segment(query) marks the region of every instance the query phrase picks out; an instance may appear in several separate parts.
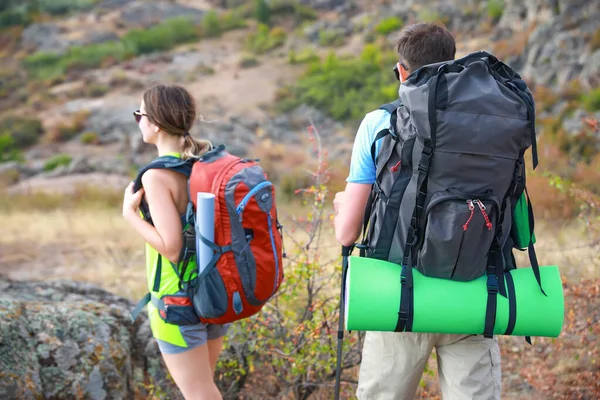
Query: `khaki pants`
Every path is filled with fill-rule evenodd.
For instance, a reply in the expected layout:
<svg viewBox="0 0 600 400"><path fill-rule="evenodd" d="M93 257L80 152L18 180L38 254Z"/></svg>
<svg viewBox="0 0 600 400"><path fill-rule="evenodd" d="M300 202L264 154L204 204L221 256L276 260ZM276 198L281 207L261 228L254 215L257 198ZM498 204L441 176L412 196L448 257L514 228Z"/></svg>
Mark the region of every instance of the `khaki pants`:
<svg viewBox="0 0 600 400"><path fill-rule="evenodd" d="M435 346L437 355L438 371L442 395L445 400L499 400L501 392L501 376L500 355L497 339L488 339L480 335L457 335L418 333L366 332L360 368L357 394L358 400L406 400L413 399L431 352Z"/></svg>

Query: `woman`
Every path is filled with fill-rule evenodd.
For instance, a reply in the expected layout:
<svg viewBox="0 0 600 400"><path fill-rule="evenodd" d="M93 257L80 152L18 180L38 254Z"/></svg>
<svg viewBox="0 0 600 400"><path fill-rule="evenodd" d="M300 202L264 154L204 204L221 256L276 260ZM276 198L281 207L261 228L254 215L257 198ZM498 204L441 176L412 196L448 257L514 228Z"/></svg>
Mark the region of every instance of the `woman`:
<svg viewBox="0 0 600 400"><path fill-rule="evenodd" d="M143 188L134 193L132 182L125 191L123 206L123 216L146 241L146 265L148 285L152 292L158 260L162 261L158 297L178 292L179 279L169 262L177 263L182 244L182 220L188 203L187 178L175 172L162 169L151 169L142 176ZM149 303L148 310L153 335L157 340L167 368L186 399L222 399L214 380L214 372L228 325L201 324L186 326L177 326L164 322L155 307ZM196 118L195 100L183 87L159 85L148 90L144 93L140 108L134 115L142 133L143 141L156 146L159 156L170 155L184 159L199 156L212 148L210 142L197 140L190 136L189 131ZM152 220L152 225L141 217L139 207L144 195Z"/></svg>

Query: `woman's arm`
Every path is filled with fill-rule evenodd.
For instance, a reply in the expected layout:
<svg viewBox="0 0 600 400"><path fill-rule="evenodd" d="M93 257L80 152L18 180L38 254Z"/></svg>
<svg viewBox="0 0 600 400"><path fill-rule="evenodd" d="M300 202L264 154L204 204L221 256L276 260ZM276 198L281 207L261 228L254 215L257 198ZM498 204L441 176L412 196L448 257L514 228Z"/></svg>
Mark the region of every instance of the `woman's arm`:
<svg viewBox="0 0 600 400"><path fill-rule="evenodd" d="M137 210L141 201L141 194L132 194L133 186L127 187L130 194L126 193L123 214L128 223L138 232L147 243L172 262L177 263L182 244L182 228L178 211L173 197L169 188L173 186L173 182L169 178L168 172L159 170L149 170L142 177L143 190L145 194L154 226L144 220L139 214ZM126 202L129 194L129 204Z"/></svg>

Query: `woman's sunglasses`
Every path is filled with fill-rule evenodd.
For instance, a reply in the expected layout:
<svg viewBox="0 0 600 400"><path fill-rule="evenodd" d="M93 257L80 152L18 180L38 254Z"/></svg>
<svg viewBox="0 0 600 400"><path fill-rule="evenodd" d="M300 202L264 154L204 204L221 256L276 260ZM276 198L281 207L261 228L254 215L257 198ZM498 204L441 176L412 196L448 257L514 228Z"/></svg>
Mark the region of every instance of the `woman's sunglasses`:
<svg viewBox="0 0 600 400"><path fill-rule="evenodd" d="M148 116L147 114L143 114L139 109L133 112L133 113L136 123L138 123L139 124L143 116Z"/></svg>

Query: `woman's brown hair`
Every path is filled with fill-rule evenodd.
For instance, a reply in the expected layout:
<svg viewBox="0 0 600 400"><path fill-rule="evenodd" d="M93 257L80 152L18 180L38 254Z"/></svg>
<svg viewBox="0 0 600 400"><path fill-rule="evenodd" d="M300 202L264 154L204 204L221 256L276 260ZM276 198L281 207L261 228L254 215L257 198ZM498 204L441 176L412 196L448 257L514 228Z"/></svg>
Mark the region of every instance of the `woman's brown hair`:
<svg viewBox="0 0 600 400"><path fill-rule="evenodd" d="M190 135L189 131L192 127L196 118L196 104L194 98L185 88L175 85L157 85L147 90L143 95L143 99L146 113L150 121L157 126L164 132L171 135L184 137L184 143L181 156L184 159L200 156L211 149L212 145L210 141L196 139Z"/></svg>

